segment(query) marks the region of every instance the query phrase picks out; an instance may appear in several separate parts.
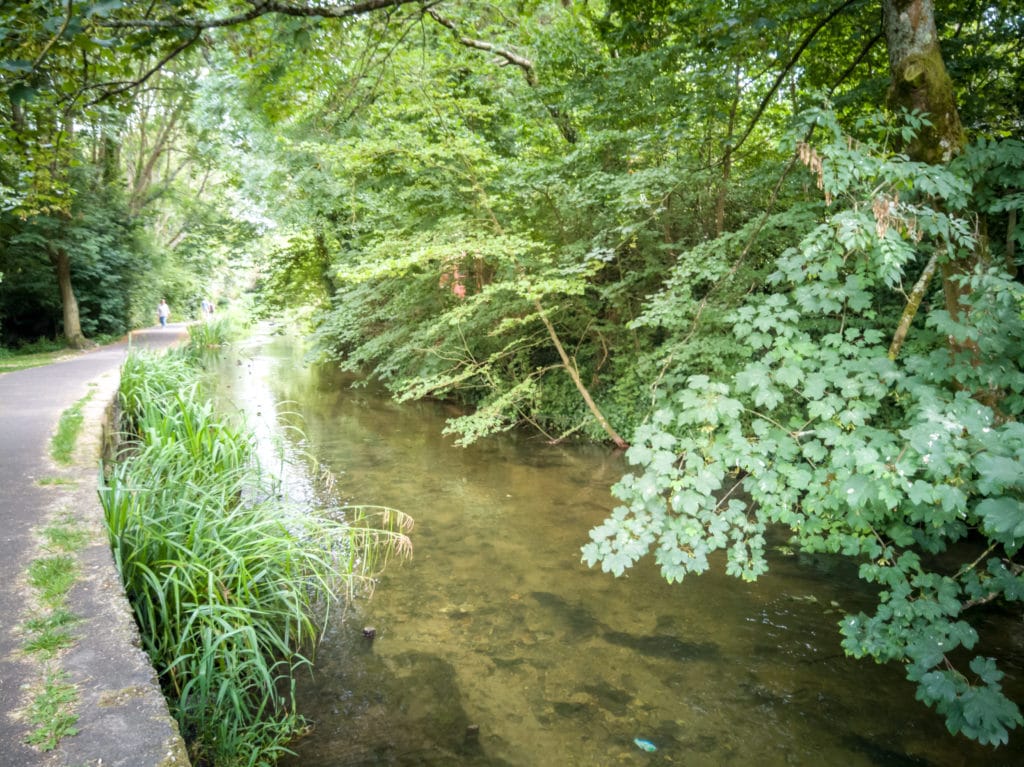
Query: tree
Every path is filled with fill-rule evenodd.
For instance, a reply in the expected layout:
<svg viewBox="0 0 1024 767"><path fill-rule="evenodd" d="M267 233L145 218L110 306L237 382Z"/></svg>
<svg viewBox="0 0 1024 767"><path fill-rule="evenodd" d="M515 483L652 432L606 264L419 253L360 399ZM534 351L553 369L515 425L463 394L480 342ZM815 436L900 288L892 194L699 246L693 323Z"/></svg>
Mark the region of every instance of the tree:
<svg viewBox="0 0 1024 767"><path fill-rule="evenodd" d="M980 255L987 245L972 225L979 212L1018 208L1014 188L1024 166L1024 145L1016 141L965 143L929 2L886 2L883 17L892 74L891 103L905 115L873 137L861 122L858 140L846 136L831 112L811 110L808 123L825 133L820 143L794 142L829 206L821 222L808 228L798 247L782 251L764 290L750 296L733 315L734 333L748 360L726 376L667 374L650 421L638 430L628 457L639 472L625 476L614 491L623 502L592 534L583 559L618 575L652 549L665 577L672 582L707 569L715 551L725 552L727 572L751 580L767 571L765 534L770 525L784 525L802 550L850 555L861 562L860 577L879 586L879 607L873 615L847 615L839 625L847 654L902 662L921 699L944 716L949 730L997 746L1023 721L1018 707L1003 691L995 659L967 653L980 643L971 608L995 600L1018 603L1024 596L1024 567L1017 559L1024 540L1024 434L1018 421L1024 406L1024 288ZM889 341L910 329L936 263L941 266L944 300L932 306L905 345ZM645 322L661 323L679 302L671 286L651 303ZM938 556L964 543L972 552L962 565L946 566ZM771 218L800 227L792 209ZM913 270L922 275L908 293L901 284ZM894 140L907 154L891 151Z"/></svg>
<svg viewBox="0 0 1024 767"><path fill-rule="evenodd" d="M110 133L119 129L118 111L129 108L135 94L169 63L198 44L204 30L230 27L269 15L344 18L380 11L389 12L413 0L377 0L327 7L317 2L301 5L279 2L253 3L242 13L218 15L224 4L210 0L188 0L181 2L128 3L121 0L70 0L59 4L38 0L4 4L0 9L0 66L4 98L0 99L0 155L4 157L0 193L17 215L26 218L38 215L68 215L74 190L68 171L81 157L79 125L97 125L101 117L115 117L113 126L100 127L105 148L114 149ZM49 257L61 300L64 335L70 345L81 347L88 344L82 332L79 305L73 282L73 255L60 248L50 248ZM145 187L149 175L144 160L133 183ZM162 153L160 136L147 159L156 160ZM132 211L137 213L141 197L131 198ZM173 119L164 125L173 129Z"/></svg>

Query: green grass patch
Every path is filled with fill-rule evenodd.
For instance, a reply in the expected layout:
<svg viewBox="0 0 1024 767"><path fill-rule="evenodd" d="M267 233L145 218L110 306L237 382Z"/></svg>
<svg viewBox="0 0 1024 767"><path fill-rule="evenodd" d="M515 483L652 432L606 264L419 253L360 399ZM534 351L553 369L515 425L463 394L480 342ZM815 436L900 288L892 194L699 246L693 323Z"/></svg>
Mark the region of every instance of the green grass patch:
<svg viewBox="0 0 1024 767"><path fill-rule="evenodd" d="M32 561L29 566L28 577L29 583L38 593L38 597L44 605L53 608L61 606L67 594L77 577L77 560L72 556L64 554L43 557Z"/></svg>
<svg viewBox="0 0 1024 767"><path fill-rule="evenodd" d="M84 420L83 408L92 398L94 391L92 391L63 412L58 422L57 430L51 441L51 455L57 463L65 465L70 464Z"/></svg>
<svg viewBox="0 0 1024 767"><path fill-rule="evenodd" d="M44 529L42 533L48 548L68 552L78 551L86 545L89 539L88 533L79 527L64 523L52 525Z"/></svg>
<svg viewBox="0 0 1024 767"><path fill-rule="evenodd" d="M77 352L68 348L63 342L47 341L40 341L16 349L0 348L0 373L9 372L46 365L75 356Z"/></svg>
<svg viewBox="0 0 1024 767"><path fill-rule="evenodd" d="M22 624L26 637L22 644L23 650L51 661L60 651L72 646L76 640L71 627L81 619L65 607L66 596L78 577L77 560L70 553L38 557L29 566L28 579L44 612L24 620ZM77 715L73 712L78 699L77 689L66 681L68 677L65 672L55 669L47 663L43 684L34 694L28 712L28 719L34 728L26 738L26 743L45 751L53 750L63 737L76 734ZM85 535L65 524L48 527L43 533L50 546L68 551L76 549L84 544Z"/></svg>
<svg viewBox="0 0 1024 767"><path fill-rule="evenodd" d="M36 558L29 565L26 579L33 592L35 611L30 606L28 617L23 618L20 627L24 635L22 650L42 660L40 672L43 681L36 686L28 711L28 718L33 727L25 742L44 751L55 749L63 737L75 734L78 717L74 712L78 697L77 689L67 682L68 677L59 667L58 657L61 651L73 646L77 640L72 627L81 619L66 607L68 593L80 576L76 553L88 544L89 533L81 528L71 512L66 512L58 519L38 531L44 555Z"/></svg>
<svg viewBox="0 0 1024 767"><path fill-rule="evenodd" d="M57 486L75 486L78 484L78 480L72 478L55 476L37 478L36 483L40 487Z"/></svg>
<svg viewBox="0 0 1024 767"><path fill-rule="evenodd" d="M22 625L28 635L22 646L25 651L31 653L36 652L48 657L52 657L60 650L69 647L74 644L75 638L70 628L82 619L62 607L57 609L47 614L26 620Z"/></svg>
<svg viewBox="0 0 1024 767"><path fill-rule="evenodd" d="M65 672L58 671L47 674L42 688L35 696L28 712L28 720L35 727L26 738L26 742L44 751L54 750L63 737L77 734L76 724L79 717L73 711L78 698L77 688L67 682L69 677Z"/></svg>
<svg viewBox="0 0 1024 767"><path fill-rule="evenodd" d="M345 521L288 506L258 468L253 433L217 415L200 390L191 352L155 356L134 351L122 369L120 396L125 441L122 460L106 466L100 492L114 556L139 625L144 646L156 668L182 732L188 734L193 762L223 765L272 763L303 725L294 708L292 677L308 664L332 603L364 578L370 578L390 555L408 551L407 517L388 509L347 509Z"/></svg>

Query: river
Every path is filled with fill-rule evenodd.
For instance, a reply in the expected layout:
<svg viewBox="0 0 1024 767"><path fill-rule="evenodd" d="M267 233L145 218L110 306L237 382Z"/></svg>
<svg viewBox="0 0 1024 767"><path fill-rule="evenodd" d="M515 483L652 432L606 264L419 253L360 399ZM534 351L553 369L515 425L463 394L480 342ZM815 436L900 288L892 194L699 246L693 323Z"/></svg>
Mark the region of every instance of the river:
<svg viewBox="0 0 1024 767"><path fill-rule="evenodd" d="M551 446L528 434L502 435L462 449L441 435L446 409L437 403L396 404L374 388L351 388L351 378L303 363L303 349L293 338L265 335L240 348L224 374L228 397L266 437L276 435L287 453L286 482L300 498L325 500L303 468L302 456L312 456L337 479L330 502L384 504L415 517L413 559L387 568L371 597L358 599L329 625L312 674L299 677L299 708L315 725L283 767L428 766L600 767L606 765L845 765L1024 765L1024 734L994 752L948 734L938 715L919 704L900 667L844 658L836 625L844 612L870 608L871 593L844 559L793 555L779 540L772 551L771 572L752 585L725 576L721 568L670 587L648 561L618 579L580 564L580 547L614 504L608 489L626 468L622 456L598 446ZM1018 630L1003 632L995 648L1012 678L1023 680L1024 643ZM362 635L368 625L377 631L372 641Z"/></svg>

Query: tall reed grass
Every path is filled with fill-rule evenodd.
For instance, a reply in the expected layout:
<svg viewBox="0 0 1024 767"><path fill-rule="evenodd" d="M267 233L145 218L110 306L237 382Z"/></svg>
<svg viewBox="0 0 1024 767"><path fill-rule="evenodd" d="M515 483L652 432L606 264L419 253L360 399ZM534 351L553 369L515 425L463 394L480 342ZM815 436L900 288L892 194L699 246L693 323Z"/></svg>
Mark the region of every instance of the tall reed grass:
<svg viewBox="0 0 1024 767"><path fill-rule="evenodd" d="M145 643L197 765L272 765L303 724L294 707L294 673L308 665L331 605L376 571L390 556L409 553L409 517L390 509L353 509L342 521L314 511L289 507L256 463L252 433L221 418L204 399L186 354L172 353L160 357L138 352L130 354L122 373L120 397L124 438L118 459L106 465L100 491L113 551Z"/></svg>
<svg viewBox="0 0 1024 767"><path fill-rule="evenodd" d="M202 321L190 324L188 328L191 349L197 351L219 349L226 345L236 334L236 320L227 314L206 318Z"/></svg>

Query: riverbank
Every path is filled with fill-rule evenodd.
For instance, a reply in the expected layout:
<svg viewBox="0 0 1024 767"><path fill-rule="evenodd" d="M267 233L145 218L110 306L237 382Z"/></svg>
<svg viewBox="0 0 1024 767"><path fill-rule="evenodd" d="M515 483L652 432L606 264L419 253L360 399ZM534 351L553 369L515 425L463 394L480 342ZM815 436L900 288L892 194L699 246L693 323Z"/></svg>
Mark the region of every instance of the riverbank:
<svg viewBox="0 0 1024 767"><path fill-rule="evenodd" d="M174 767L188 765L186 752L147 657L140 648L137 631L112 560L97 495L97 470L111 401L115 395L127 343L120 343L54 364L0 375L0 480L4 533L0 542L0 608L7 619L0 632L0 767L114 766L133 767ZM74 549L72 567L75 574L64 607L70 615L71 644L50 656L26 650L27 624L41 611L28 576L31 564L53 552L53 540L43 534L58 524L81 541ZM29 722L30 707L54 678L62 679L72 697L70 729L46 752L25 743L35 726ZM49 456L50 437L62 411L89 396L82 406L82 430L68 465L58 465ZM134 333L131 343L158 348L168 346L184 336L184 324Z"/></svg>

